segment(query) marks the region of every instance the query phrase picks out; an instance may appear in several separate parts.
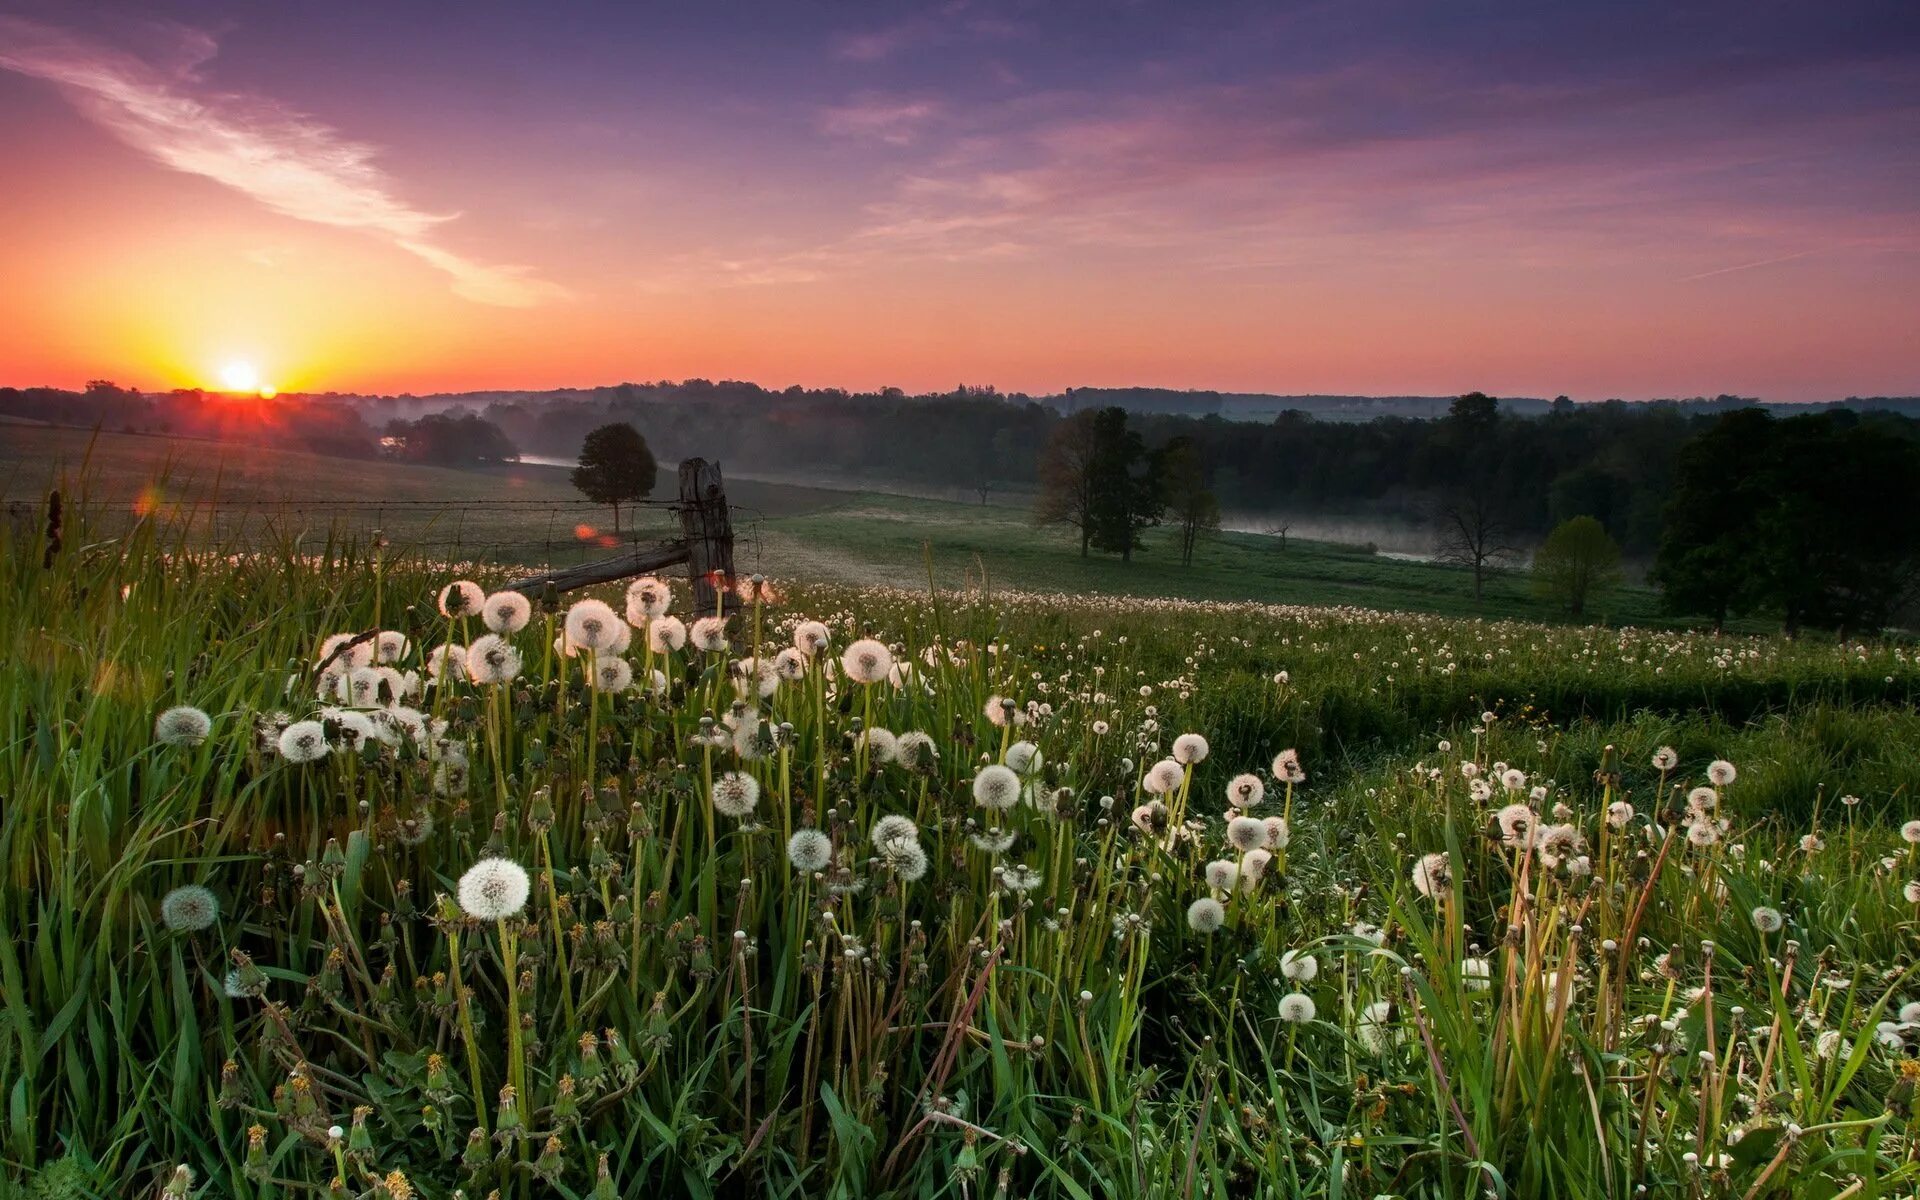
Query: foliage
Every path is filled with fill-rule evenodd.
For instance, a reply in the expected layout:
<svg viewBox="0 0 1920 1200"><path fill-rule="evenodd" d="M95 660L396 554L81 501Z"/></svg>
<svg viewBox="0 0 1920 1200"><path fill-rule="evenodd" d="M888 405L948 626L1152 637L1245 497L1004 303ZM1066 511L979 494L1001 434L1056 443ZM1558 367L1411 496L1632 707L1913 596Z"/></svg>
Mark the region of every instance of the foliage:
<svg viewBox="0 0 1920 1200"><path fill-rule="evenodd" d="M1150 455L1139 432L1129 428L1126 410L1111 407L1095 411L1093 426L1093 454L1088 471L1091 502L1089 518L1092 548L1120 554L1123 561L1130 561L1142 542L1141 533L1159 521L1164 509L1158 453Z"/></svg>
<svg viewBox="0 0 1920 1200"><path fill-rule="evenodd" d="M518 458L518 451L498 426L473 413L437 413L411 421L395 419L386 425L384 446L389 456L412 462L448 466L467 466L503 463Z"/></svg>
<svg viewBox="0 0 1920 1200"><path fill-rule="evenodd" d="M578 464L569 475L574 487L589 499L613 506L616 532L619 528L621 504L643 499L650 495L656 483L657 467L652 453L643 437L630 423L618 422L601 426L588 433L579 451Z"/></svg>
<svg viewBox="0 0 1920 1200"><path fill-rule="evenodd" d="M1093 536L1097 471L1096 411L1089 410L1060 421L1049 434L1037 466L1039 490L1034 507L1034 523L1041 525L1067 525L1078 531L1081 557L1088 556Z"/></svg>
<svg viewBox="0 0 1920 1200"><path fill-rule="evenodd" d="M1591 517L1581 516L1570 519L1557 526L1536 552L1532 566L1532 575L1536 593L1562 604L1574 618L1582 617L1591 598L1618 585L1622 577L1619 548L1599 522Z"/></svg>
<svg viewBox="0 0 1920 1200"><path fill-rule="evenodd" d="M1191 567L1199 539L1219 532L1220 512L1217 496L1207 488L1204 465L1197 447L1190 438L1177 438L1163 450L1158 471L1166 500L1167 515L1177 531L1182 567Z"/></svg>
<svg viewBox="0 0 1920 1200"><path fill-rule="evenodd" d="M1778 421L1755 409L1729 413L1681 449L1679 472L1652 578L1662 587L1670 612L1704 614L1720 624L1729 616L1759 610L1778 613L1790 632L1806 624L1852 630L1885 626L1911 599L1920 576L1920 510L1911 501L1920 486L1920 449L1904 430L1844 413L1809 414Z"/></svg>
<svg viewBox="0 0 1920 1200"><path fill-rule="evenodd" d="M1138 432L1129 428L1125 410L1111 407L1080 412L1059 423L1050 435L1039 464L1040 491L1033 507L1035 524L1068 524L1079 532L1082 558L1091 548L1119 554L1129 563L1145 529L1157 522L1164 508L1159 455L1149 455Z"/></svg>

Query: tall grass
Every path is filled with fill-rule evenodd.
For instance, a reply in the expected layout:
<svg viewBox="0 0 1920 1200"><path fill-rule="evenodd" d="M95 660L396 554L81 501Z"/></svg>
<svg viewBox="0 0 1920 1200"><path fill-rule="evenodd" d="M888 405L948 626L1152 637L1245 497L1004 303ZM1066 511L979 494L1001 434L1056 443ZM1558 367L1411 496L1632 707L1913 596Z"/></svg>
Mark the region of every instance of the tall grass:
<svg viewBox="0 0 1920 1200"><path fill-rule="evenodd" d="M1897 830L1913 807L1919 678L1906 648L1541 627L1336 610L802 587L752 592L729 619L725 652L627 650L639 685L606 695L553 643L560 601L512 637L525 669L508 685L414 679L431 648L480 636L477 614L441 615L433 599L452 578L499 576L355 538L209 549L169 522L96 537L79 505L49 568L35 530L5 531L0 684L0 1151L7 1179L49 1195L1068 1196L1903 1195L1915 1188L1913 1086L1916 849ZM393 677L357 704L317 696L323 637L381 629L406 635ZM1251 770L1267 782L1254 816L1291 819L1266 868L1225 841L1226 781ZM525 910L483 922L455 902L462 874L492 855L531 873ZM740 658L771 659L802 617L826 621L833 642L764 697L736 685ZM868 634L889 644L901 674L862 685L837 668L839 650ZM1715 757L1738 764L1698 845L1684 797ZM187 884L211 888L221 912L206 929L169 928L161 901ZM281 725L319 714L332 752L300 765L271 749ZM1501 835L1492 815L1510 802L1569 832L1552 849ZM1001 761L1019 765L1019 805L1002 813L974 802L975 774ZM203 745L157 743L155 715L182 703L213 717ZM1146 769L1189 730L1212 746L1155 796ZM737 770L759 785L749 819L715 810L714 780ZM429 732L351 742L394 699ZM929 734L935 758L891 763L873 729ZM829 864L797 871L784 847L803 828L831 837ZM871 835L886 816L908 818L925 861ZM1301 749L1309 779L1291 788L1265 769L1282 748ZM1225 924L1205 935L1187 917L1198 899L1220 901Z"/></svg>

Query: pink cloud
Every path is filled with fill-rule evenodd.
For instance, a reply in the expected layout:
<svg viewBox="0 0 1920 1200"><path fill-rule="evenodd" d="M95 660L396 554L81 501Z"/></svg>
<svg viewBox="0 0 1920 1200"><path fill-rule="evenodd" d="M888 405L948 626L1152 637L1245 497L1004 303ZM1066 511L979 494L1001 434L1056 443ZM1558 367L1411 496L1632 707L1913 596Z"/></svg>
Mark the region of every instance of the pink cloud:
<svg viewBox="0 0 1920 1200"><path fill-rule="evenodd" d="M536 278L528 268L482 262L447 249L436 240L437 231L458 215L429 213L400 198L397 184L375 163L376 149L263 97L218 93L206 87L198 69L218 51L213 38L198 30L170 26L168 43L152 62L25 18L0 15L0 67L56 84L88 119L164 166L218 182L283 215L306 222L376 235L448 275L457 294L483 304L523 307L565 297L565 288Z"/></svg>

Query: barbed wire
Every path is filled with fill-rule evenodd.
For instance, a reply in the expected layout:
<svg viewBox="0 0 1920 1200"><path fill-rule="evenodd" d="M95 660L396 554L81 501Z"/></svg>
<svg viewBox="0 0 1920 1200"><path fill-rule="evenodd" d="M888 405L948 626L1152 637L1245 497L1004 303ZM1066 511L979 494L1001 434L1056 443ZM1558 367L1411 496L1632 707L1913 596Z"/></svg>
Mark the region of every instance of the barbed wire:
<svg viewBox="0 0 1920 1200"><path fill-rule="evenodd" d="M259 498L156 500L154 506L201 526L202 536L215 541L240 539L254 548L273 541L315 535L318 526L303 528L283 519L291 515L312 518L334 517L357 533L378 533L395 547L442 557L509 559L520 565L543 565L628 553L671 534L673 527L657 524L615 533L593 525L583 534L575 518L584 510L606 511L611 506L584 499L409 499ZM736 570L744 574L766 561L763 524L770 516L759 506L728 503L734 531ZM486 512L509 511L516 525L530 525L543 513L551 517L547 536L528 536L525 528L508 529L491 536L484 531ZM140 516L138 496L103 498L90 496L79 506L96 511L128 509L128 518ZM45 507L45 499L5 498L6 517L16 521L35 519ZM673 509L683 506L678 499L622 504L622 509ZM384 528L388 511L403 521L399 528Z"/></svg>

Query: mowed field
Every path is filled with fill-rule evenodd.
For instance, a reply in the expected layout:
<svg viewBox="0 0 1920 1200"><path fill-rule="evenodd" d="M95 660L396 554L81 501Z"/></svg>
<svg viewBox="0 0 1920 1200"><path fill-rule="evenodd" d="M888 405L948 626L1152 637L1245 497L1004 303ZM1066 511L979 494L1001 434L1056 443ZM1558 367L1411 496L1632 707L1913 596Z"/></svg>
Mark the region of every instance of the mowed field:
<svg viewBox="0 0 1920 1200"><path fill-rule="evenodd" d="M999 497L985 505L728 477L738 536L736 566L778 578L905 586L977 584L1026 590L1296 604L1344 605L1452 615L1557 619L1553 607L1535 598L1524 573L1497 573L1477 603L1463 568L1382 556L1360 547L1228 532L1204 541L1191 568L1181 566L1173 529L1150 530L1146 550L1129 564L1104 554L1082 559L1074 530L1032 526L1024 497ZM614 541L611 510L582 502L560 467L529 465L467 471L164 438L12 424L0 429L0 495L13 504L34 504L59 479L106 519L191 515L201 535L224 541L363 536L377 528L392 541L454 559L545 565L573 563L608 552ZM1600 601L1593 615L1610 623L1662 624L1655 594L1627 586ZM621 538L652 539L672 532L673 517L657 504L623 516ZM653 499L670 500L674 481L666 468Z"/></svg>

